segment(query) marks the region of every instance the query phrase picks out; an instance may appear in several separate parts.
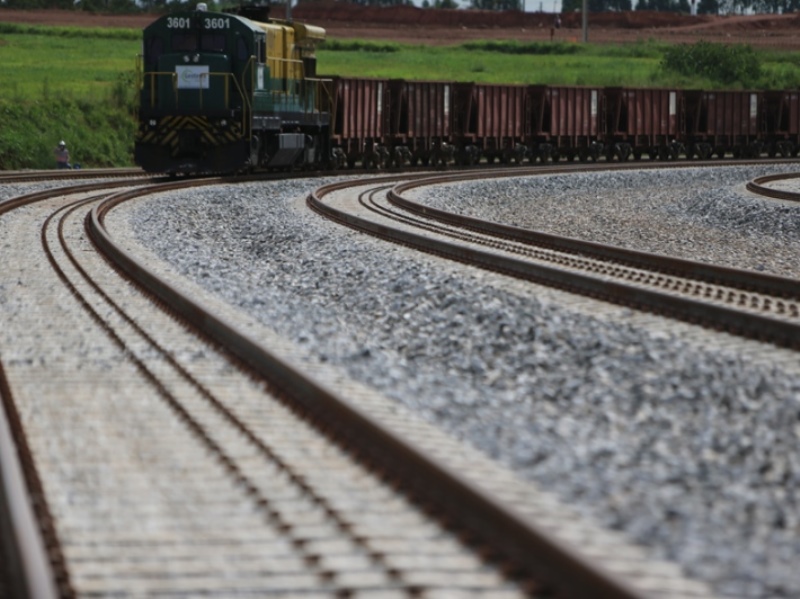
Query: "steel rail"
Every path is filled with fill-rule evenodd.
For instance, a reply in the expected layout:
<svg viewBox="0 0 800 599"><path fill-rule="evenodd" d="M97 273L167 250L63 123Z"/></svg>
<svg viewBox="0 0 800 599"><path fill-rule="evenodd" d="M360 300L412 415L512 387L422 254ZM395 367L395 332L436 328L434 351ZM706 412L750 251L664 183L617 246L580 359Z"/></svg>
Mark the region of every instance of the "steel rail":
<svg viewBox="0 0 800 599"><path fill-rule="evenodd" d="M3 564L4 570L0 574L11 573L5 591L10 599L53 599L62 595L57 588L55 575L48 556L48 551L31 498L33 489L39 489L36 493L38 505L44 500L41 484L34 472L31 454L25 442L20 419L13 402L10 387L2 363L0 363L0 530L3 549L0 553L9 561ZM20 465L20 460L24 462L24 467Z"/></svg>
<svg viewBox="0 0 800 599"><path fill-rule="evenodd" d="M500 502L441 462L422 453L355 404L327 389L273 354L238 326L211 314L168 282L161 279L141 263L117 246L104 227L105 214L121 203L154 192L152 188L120 193L108 199L87 215L87 229L94 243L123 271L146 291L168 306L175 315L190 322L212 341L224 347L259 375L281 390L292 402L353 453L379 471L387 474L412 496L451 522L456 522L476 538L485 542L512 564L515 571L544 581L575 597L644 598L645 594L597 564L591 562L508 506Z"/></svg>
<svg viewBox="0 0 800 599"><path fill-rule="evenodd" d="M635 268L641 268L743 290L787 298L800 299L800 281L794 279L655 254L566 237L484 220L426 206L403 196L402 193L419 187L486 178L470 174L460 177L456 175L425 178L399 184L389 191L388 198L391 203L407 211L438 221L527 244L575 254L589 255ZM490 175L493 178L519 176L519 173L505 171Z"/></svg>
<svg viewBox="0 0 800 599"><path fill-rule="evenodd" d="M214 440L213 435L202 422L176 395L153 370L129 346L124 335L118 333L67 276L52 252L48 250L48 256L59 277L83 306L86 311L121 350L127 352L141 374L157 389L160 396L181 418L188 428L209 451L217 456L236 483L246 485L250 495L259 497L258 505L267 519L275 519L263 494L259 494L256 482L240 468L236 458L225 449L225 444ZM58 225L58 239L69 261L80 276L103 300L118 315L154 350L158 352L180 378L193 389L232 427L259 449L266 462L277 465L283 472L291 472L291 467L238 416L205 385L186 368L156 339L135 320L93 278L70 248L64 227L67 217L88 202L97 202L96 197L74 203L60 219ZM349 536L349 540L367 552L368 548L363 538L338 515L334 506L299 477L293 479L297 488L311 500L320 505L345 536ZM301 544L297 551L307 550L304 556L310 570L323 577L327 575L313 553ZM388 575L391 571L380 554L376 555L373 560L382 566ZM42 241L47 244L43 230ZM54 220L56 212L47 221ZM85 226L89 219L84 219Z"/></svg>
<svg viewBox="0 0 800 599"><path fill-rule="evenodd" d="M750 191L757 194L768 197L796 202L800 202L800 192L793 192L786 190L780 190L767 186L766 184L777 181L796 179L800 178L800 173L787 173L782 174L759 177L747 183L746 188Z"/></svg>
<svg viewBox="0 0 800 599"><path fill-rule="evenodd" d="M116 168L114 169L68 169L46 170L12 171L0 171L0 184L54 180L66 181L93 178L140 177L153 177L139 168Z"/></svg>
<svg viewBox="0 0 800 599"><path fill-rule="evenodd" d="M70 596L69 580L65 570L59 541L41 481L25 437L24 429L13 398L13 394L3 366L0 361L0 514L4 555L13 563L8 565L18 574L10 581L8 592L15 598L46 598ZM57 188L25 195L0 202L0 215L19 207L48 199L56 195L88 192L131 185L135 181L121 180L112 182L93 183Z"/></svg>
<svg viewBox="0 0 800 599"><path fill-rule="evenodd" d="M332 219L352 227L395 242L455 260L572 292L695 323L701 323L742 336L791 348L800 348L800 324L785 321L680 297L613 281L602 280L590 275L565 271L559 268L515 258L498 255L407 231L396 230L384 224L379 224L358 216L346 213L322 201L323 196L348 186L340 183L322 187L310 195L307 201L311 208ZM780 293L788 294L783 278L772 284ZM760 273L752 273L756 283L766 286L769 281ZM740 271L746 275L734 273L718 275L733 278L750 276L749 271ZM792 289L796 289L797 282L787 279ZM747 281L743 281L744 288L748 287ZM576 239L570 243L580 244ZM445 176L446 181L454 178Z"/></svg>

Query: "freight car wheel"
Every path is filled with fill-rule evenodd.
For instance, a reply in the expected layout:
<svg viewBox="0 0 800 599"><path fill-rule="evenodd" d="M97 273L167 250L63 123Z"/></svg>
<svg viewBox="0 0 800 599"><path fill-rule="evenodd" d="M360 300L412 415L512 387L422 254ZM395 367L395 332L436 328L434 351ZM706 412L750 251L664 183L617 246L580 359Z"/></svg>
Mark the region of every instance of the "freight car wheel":
<svg viewBox="0 0 800 599"><path fill-rule="evenodd" d="M689 152L687 152L687 158L697 157L701 160L707 160L713 155L713 150L709 144L701 142L702 143L694 143L690 148Z"/></svg>

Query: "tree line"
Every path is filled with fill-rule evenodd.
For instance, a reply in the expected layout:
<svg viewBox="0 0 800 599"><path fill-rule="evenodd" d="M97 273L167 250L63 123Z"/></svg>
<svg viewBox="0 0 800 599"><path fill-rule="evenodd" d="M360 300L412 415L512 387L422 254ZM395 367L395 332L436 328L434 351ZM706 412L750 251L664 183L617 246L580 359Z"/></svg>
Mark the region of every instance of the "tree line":
<svg viewBox="0 0 800 599"><path fill-rule="evenodd" d="M800 0L636 0L635 7L632 0L588 0L588 12L644 10L667 12L690 13L693 9L699 14L738 14L748 12L767 14L781 14L800 10ZM194 4L198 0L0 0L0 8L31 9L58 9L116 13L157 12ZM422 0L423 8L454 9L463 7L487 10L523 10L525 0L471 0L464 6L457 0ZM367 6L382 6L413 5L412 0L349 0L354 3ZM563 0L563 12L581 11L584 0ZM210 7L218 2L208 1Z"/></svg>

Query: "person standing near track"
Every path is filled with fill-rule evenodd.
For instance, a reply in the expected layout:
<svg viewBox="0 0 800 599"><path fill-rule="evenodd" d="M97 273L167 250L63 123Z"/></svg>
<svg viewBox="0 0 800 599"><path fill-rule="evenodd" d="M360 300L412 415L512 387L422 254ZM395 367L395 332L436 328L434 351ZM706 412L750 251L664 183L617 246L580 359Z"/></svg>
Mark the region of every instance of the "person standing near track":
<svg viewBox="0 0 800 599"><path fill-rule="evenodd" d="M66 147L66 143L62 139L54 150L54 154L56 163L58 169L71 169L72 167L69 161L70 157L69 151Z"/></svg>

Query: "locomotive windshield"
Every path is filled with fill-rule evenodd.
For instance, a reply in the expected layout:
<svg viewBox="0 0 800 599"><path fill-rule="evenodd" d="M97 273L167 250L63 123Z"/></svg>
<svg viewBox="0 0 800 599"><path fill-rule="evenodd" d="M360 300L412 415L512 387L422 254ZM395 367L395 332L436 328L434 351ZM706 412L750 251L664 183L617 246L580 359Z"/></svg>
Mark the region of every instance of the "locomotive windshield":
<svg viewBox="0 0 800 599"><path fill-rule="evenodd" d="M196 32L177 32L172 34L171 43L171 50L174 52L193 52L199 50L205 52L224 53L226 50L226 37L224 33L202 32L199 34Z"/></svg>
<svg viewBox="0 0 800 599"><path fill-rule="evenodd" d="M213 52L224 53L226 50L226 35L222 33L202 33L200 41L201 45L201 51L208 52Z"/></svg>

